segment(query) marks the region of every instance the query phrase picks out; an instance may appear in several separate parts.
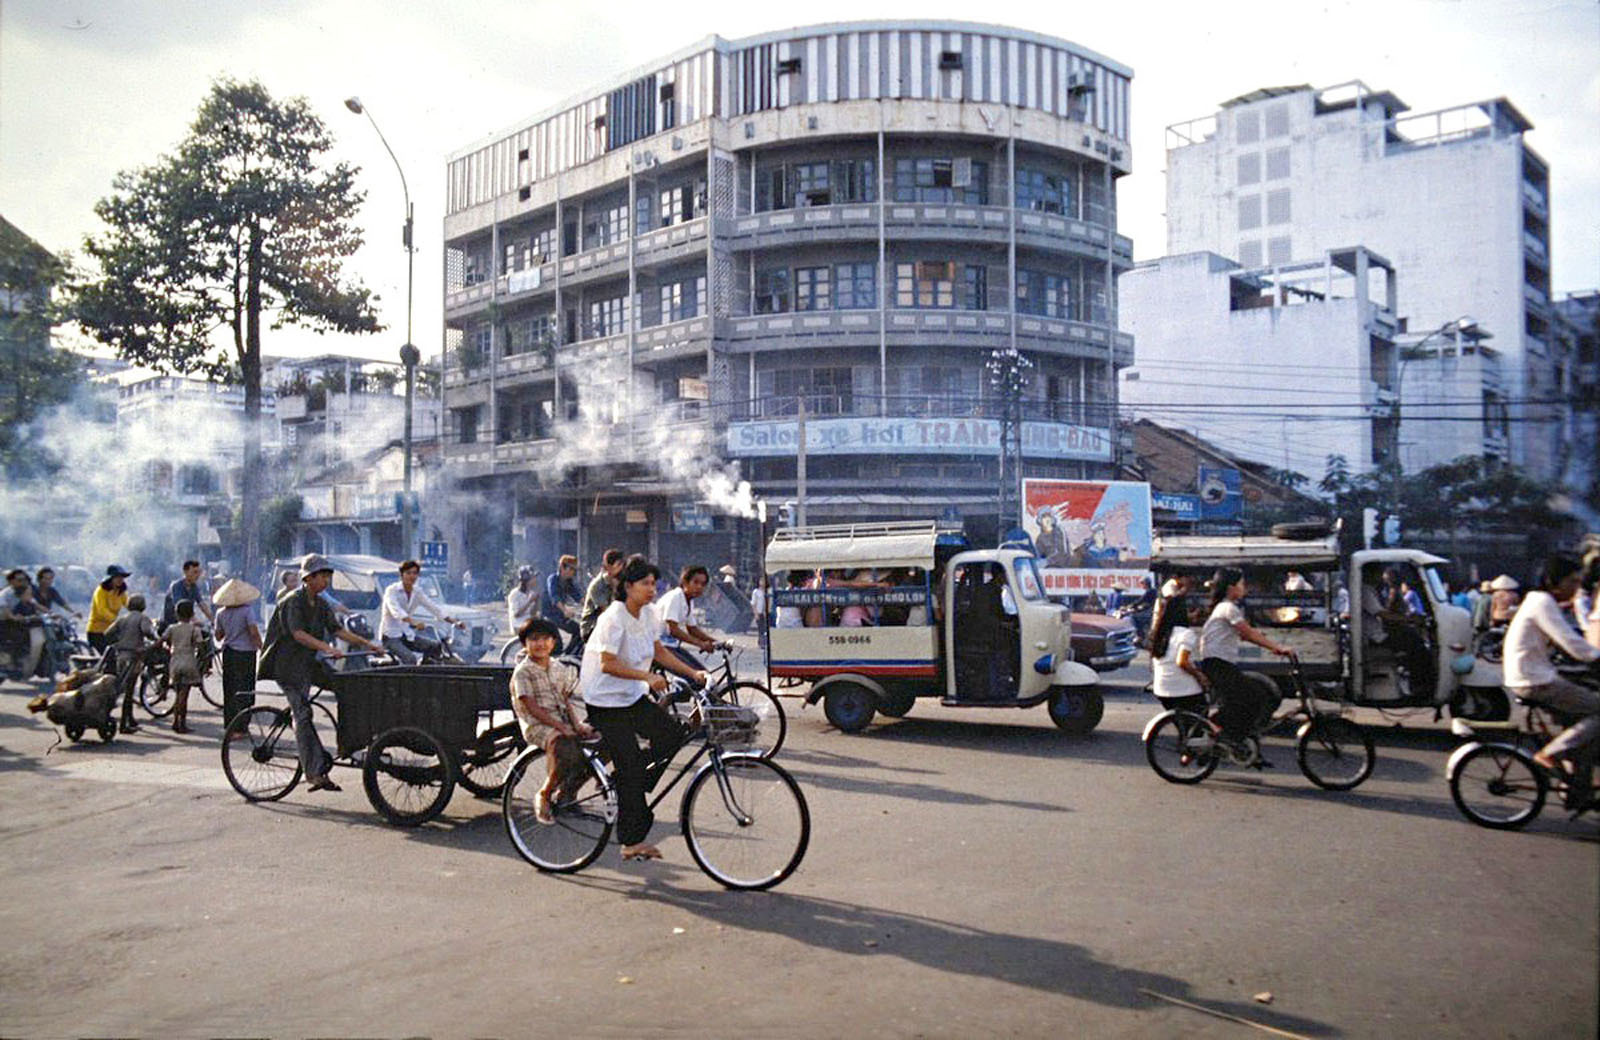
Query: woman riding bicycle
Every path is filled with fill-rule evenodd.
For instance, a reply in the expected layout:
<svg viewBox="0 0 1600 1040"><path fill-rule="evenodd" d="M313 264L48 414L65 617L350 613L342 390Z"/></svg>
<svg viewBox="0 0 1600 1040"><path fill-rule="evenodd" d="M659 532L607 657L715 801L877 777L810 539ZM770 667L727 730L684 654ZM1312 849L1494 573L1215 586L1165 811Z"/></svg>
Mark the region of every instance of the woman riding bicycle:
<svg viewBox="0 0 1600 1040"><path fill-rule="evenodd" d="M1235 568L1221 568L1213 576L1209 613L1201 633L1199 646L1200 668L1215 687L1220 701L1217 717L1224 739L1238 741L1250 736L1267 696L1237 668L1240 639L1250 642L1280 656L1291 656L1292 650L1273 641L1249 624L1240 603L1246 595L1247 587L1242 572Z"/></svg>
<svg viewBox="0 0 1600 1040"><path fill-rule="evenodd" d="M652 662L702 685L706 673L689 667L658 641L662 626L652 605L661 571L641 556L630 557L618 576L619 598L603 612L584 650L579 694L587 707L588 721L599 732L612 760L618 801L617 831L624 859L659 859L662 852L647 840L654 817L645 801L648 765L671 758L686 738L683 726L665 713L648 694L666 691L667 679L648 670ZM640 736L651 744L648 758L639 747Z"/></svg>

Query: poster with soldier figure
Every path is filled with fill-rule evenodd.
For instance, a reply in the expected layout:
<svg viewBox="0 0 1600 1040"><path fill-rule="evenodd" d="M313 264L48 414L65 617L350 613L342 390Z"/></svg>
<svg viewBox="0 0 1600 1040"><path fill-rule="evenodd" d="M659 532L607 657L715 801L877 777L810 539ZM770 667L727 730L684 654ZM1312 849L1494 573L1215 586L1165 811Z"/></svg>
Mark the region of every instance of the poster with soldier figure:
<svg viewBox="0 0 1600 1040"><path fill-rule="evenodd" d="M1086 596L1092 592L1103 596L1113 589L1134 590L1147 574L1151 551L1152 522L1149 484L1143 482L1029 479L1023 481L1023 526L1041 560L1047 592L1053 595Z"/></svg>

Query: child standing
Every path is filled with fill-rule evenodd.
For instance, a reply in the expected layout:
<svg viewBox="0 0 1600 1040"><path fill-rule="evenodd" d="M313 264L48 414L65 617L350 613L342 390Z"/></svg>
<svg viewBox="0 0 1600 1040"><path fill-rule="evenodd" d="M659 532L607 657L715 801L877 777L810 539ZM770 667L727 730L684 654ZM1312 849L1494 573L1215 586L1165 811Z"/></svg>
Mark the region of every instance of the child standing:
<svg viewBox="0 0 1600 1040"><path fill-rule="evenodd" d="M169 682L175 690L173 733L184 734L189 732L186 721L187 705L190 687L201 682L198 661L199 640L203 637L200 628L193 622L194 606L193 601L183 600L176 604L177 621L167 628L161 642L169 649Z"/></svg>
<svg viewBox="0 0 1600 1040"><path fill-rule="evenodd" d="M145 651L158 640L152 621L144 614L146 604L143 595L133 595L127 601L126 610L117 617L103 633L108 647L114 654L118 692L122 699L120 731L125 734L136 733L139 728L132 718L133 700Z"/></svg>

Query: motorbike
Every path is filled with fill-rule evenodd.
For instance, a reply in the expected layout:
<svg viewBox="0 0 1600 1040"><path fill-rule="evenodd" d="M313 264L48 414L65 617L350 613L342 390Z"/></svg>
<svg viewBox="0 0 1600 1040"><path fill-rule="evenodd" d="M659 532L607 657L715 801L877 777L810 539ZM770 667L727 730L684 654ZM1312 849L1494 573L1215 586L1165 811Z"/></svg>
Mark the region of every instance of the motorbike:
<svg viewBox="0 0 1600 1040"><path fill-rule="evenodd" d="M420 664L462 664L467 663L454 650L451 635L451 626L428 621L422 628L409 630L401 639L407 648L421 657ZM370 622L360 614L350 614L344 620L345 628L353 634L369 640L374 638ZM457 624L457 628L465 627Z"/></svg>
<svg viewBox="0 0 1600 1040"><path fill-rule="evenodd" d="M28 643L20 640L14 645L0 645L0 674L13 680L26 682L35 679L54 679L57 675L70 673L73 669L73 656L89 651L88 644L78 637L71 619L51 613L38 616L38 628L42 629L44 640L39 659L32 675L22 675L22 666L28 651Z"/></svg>

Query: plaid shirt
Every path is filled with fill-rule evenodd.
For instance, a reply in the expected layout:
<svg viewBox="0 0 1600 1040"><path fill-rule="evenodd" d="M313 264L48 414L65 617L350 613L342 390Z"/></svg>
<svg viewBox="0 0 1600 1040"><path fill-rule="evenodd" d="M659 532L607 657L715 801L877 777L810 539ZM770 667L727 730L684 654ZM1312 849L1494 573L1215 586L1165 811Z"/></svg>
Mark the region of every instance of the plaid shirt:
<svg viewBox="0 0 1600 1040"><path fill-rule="evenodd" d="M541 722L529 712L522 698L527 698L548 714L575 727L578 721L575 705L583 703L576 698L577 674L575 669L558 661L551 660L548 670L527 658L523 658L514 670L511 680L511 695L513 708L524 729L525 738L530 745L542 747L559 731Z"/></svg>

